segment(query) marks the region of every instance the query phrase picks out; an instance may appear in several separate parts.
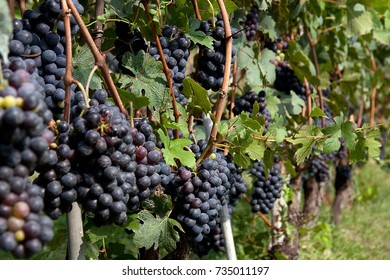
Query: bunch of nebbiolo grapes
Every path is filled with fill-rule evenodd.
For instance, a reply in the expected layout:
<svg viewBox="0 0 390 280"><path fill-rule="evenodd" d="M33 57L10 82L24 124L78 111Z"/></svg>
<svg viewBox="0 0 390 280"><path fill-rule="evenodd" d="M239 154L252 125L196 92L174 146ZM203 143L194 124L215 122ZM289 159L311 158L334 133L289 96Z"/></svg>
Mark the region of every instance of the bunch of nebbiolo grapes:
<svg viewBox="0 0 390 280"><path fill-rule="evenodd" d="M243 170L236 165L233 161L231 156L224 156L222 152L218 152L216 158L217 161L220 165L219 170L225 174L226 174L228 178L228 182L223 183L227 190L227 195L225 196L227 199L229 216L235 212L235 207L241 197L247 190L247 184L244 180L242 174ZM225 242L219 217L218 216L216 226L211 230L209 234L205 235L203 240L195 245L194 250L199 256L207 255L211 248L217 251L225 251Z"/></svg>
<svg viewBox="0 0 390 280"><path fill-rule="evenodd" d="M182 33L178 31L177 27L174 25L167 25L162 28L162 36L159 37L159 39L162 49L166 63L171 72L171 77L173 81L173 87L175 95L176 100L184 105L188 103L188 99L181 93L182 87L182 83L185 79L186 69L187 60L190 54L191 40ZM149 54L158 60L160 59L160 54L158 53L157 42L152 42L149 49Z"/></svg>
<svg viewBox="0 0 390 280"><path fill-rule="evenodd" d="M212 36L215 40L213 43L213 49L208 48L206 47L201 49L198 60L198 66L199 70L197 76L197 81L206 89L212 89L213 91L217 91L221 89L223 83L223 79L225 68L226 39L224 24L221 13L218 13L217 18L213 18L208 21L202 21L199 30L204 32L207 36ZM236 28L231 28L232 38L237 38L241 35ZM237 50L233 45L232 50L232 65L236 58Z"/></svg>
<svg viewBox="0 0 390 280"><path fill-rule="evenodd" d="M282 187L282 179L280 171L279 161L277 156L275 156L273 165L267 177L264 164L260 161L255 161L251 170L251 173L255 178L253 185L254 187L254 192L251 199L252 211L257 212L267 213L271 210L276 199L280 198ZM243 112L247 112L251 114L253 111L253 104L258 101L259 107L258 115L265 117L265 126L264 135L267 131L267 129L272 119L270 112L267 108L267 104L265 96L265 91L261 91L257 93L254 91L248 91L243 96L235 98L235 106L233 110L236 116L237 115Z"/></svg>
<svg viewBox="0 0 390 280"><path fill-rule="evenodd" d="M39 76L38 80L44 88L45 100L50 110L53 112L55 119L59 119L63 114L65 95L65 85L62 79L65 73L66 66L65 43L65 31L64 22L61 18L61 8L60 1L52 0L46 0L40 4L39 10L26 10L21 20L14 19L13 24L14 28L9 47L11 56L20 57L28 61L28 65L35 65ZM79 29L73 16L70 17L71 27L71 34L74 38ZM73 0L74 3L79 13L84 13L84 8L77 0ZM71 89L71 102L74 101L76 86L72 84Z"/></svg>
<svg viewBox="0 0 390 280"><path fill-rule="evenodd" d="M279 162L278 158L275 154L273 166L266 177L266 171L263 162L255 162L251 170L251 173L256 179L253 184L255 189L251 201L252 210L254 213L259 212L265 214L272 210L275 201L281 196L282 184L282 180Z"/></svg>
<svg viewBox="0 0 390 280"><path fill-rule="evenodd" d="M244 23L245 29L245 34L248 41L253 41L256 35L258 26L259 16L259 9L257 5L253 5L250 10L246 16L246 19Z"/></svg>
<svg viewBox="0 0 390 280"><path fill-rule="evenodd" d="M2 134L0 138L0 249L11 252L16 257L29 257L42 250L43 245L52 239L53 235L51 219L43 215L44 204L39 187L30 183L29 177L36 170L46 165L52 159L48 149L53 140L53 134L47 127L52 116L43 99L43 93L35 75L29 74L35 71L33 65L18 58L10 58L9 63L1 65L3 70L1 74L6 81L0 87L0 129Z"/></svg>
<svg viewBox="0 0 390 280"><path fill-rule="evenodd" d="M86 110L83 115L74 118L67 139L70 149L75 151L75 164L72 169L77 178L77 198L84 210L92 214L94 221L97 225L112 223L122 225L127 219L127 211L136 211L139 207L141 201L149 197L161 180L157 168L162 160L162 152L156 148L156 138L150 125L145 121L139 121L135 127L131 127L127 119L112 102L107 101L108 93L104 90L97 90L93 95Z"/></svg>
<svg viewBox="0 0 390 280"><path fill-rule="evenodd" d="M288 48L289 36L284 38L279 38L275 41L266 40L264 47L273 51L277 54L276 59L272 62L275 64L276 78L273 86L277 90L289 95L292 91L305 101L306 101L306 87L299 79L295 74L289 63L284 59L284 50ZM314 89L310 84L310 92Z"/></svg>
<svg viewBox="0 0 390 280"><path fill-rule="evenodd" d="M229 193L231 185L229 181L230 172L226 161L222 153L213 152L209 158L205 159L200 163L195 172L185 167L180 167L176 175L165 188L165 192L173 196L177 200L174 214L189 234L192 247L195 251L199 253L199 247L209 240L209 235L213 233L215 228L218 227L219 219L218 214L221 209L229 200ZM189 147L194 153L197 159L201 154L207 146L207 142L203 140L199 140L196 144L193 144Z"/></svg>

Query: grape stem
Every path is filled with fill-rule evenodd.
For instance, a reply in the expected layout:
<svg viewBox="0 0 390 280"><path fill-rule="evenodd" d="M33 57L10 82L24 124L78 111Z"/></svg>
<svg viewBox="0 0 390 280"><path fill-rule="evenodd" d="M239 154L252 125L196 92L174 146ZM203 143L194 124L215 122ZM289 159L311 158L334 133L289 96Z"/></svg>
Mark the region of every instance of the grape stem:
<svg viewBox="0 0 390 280"><path fill-rule="evenodd" d="M26 9L26 1L24 0L18 0L19 5L21 14L22 16L23 14Z"/></svg>
<svg viewBox="0 0 390 280"><path fill-rule="evenodd" d="M225 68L223 82L219 96L217 101L215 105L216 111L215 119L211 133L210 138L213 142L216 140L217 133L217 129L216 125L221 119L225 106L228 94L229 81L231 69L232 51L232 44L233 42L228 14L223 0L218 0L218 4L220 8L224 24L226 43L225 64ZM236 260L237 258L235 249L235 245L233 236L231 224L230 217L228 213L228 207L227 202L222 208L219 214L221 221L221 227L225 242L225 249L229 260Z"/></svg>
<svg viewBox="0 0 390 280"><path fill-rule="evenodd" d="M78 87L81 92L82 92L85 104L85 108L89 108L89 101L90 101L86 91L84 87L80 81L74 79L73 78L72 83L75 83Z"/></svg>
<svg viewBox="0 0 390 280"><path fill-rule="evenodd" d="M213 5L210 1L211 0L207 0L208 3L210 7L212 14L213 19L212 22L212 27L215 28L215 23L214 19L215 13ZM219 1L218 2L219 4Z"/></svg>
<svg viewBox="0 0 390 280"><path fill-rule="evenodd" d="M235 99L237 87L237 67L238 63L237 62L237 58L235 62L234 61L232 77L233 78L232 85L231 84L232 91L230 101L230 108L229 117L231 120L234 116L233 110L235 105Z"/></svg>
<svg viewBox="0 0 390 280"><path fill-rule="evenodd" d="M14 18L15 0L8 0L7 3L8 1L9 13L11 18Z"/></svg>
<svg viewBox="0 0 390 280"><path fill-rule="evenodd" d="M103 24L98 19L104 12L104 0L96 0L95 8L96 12L96 20L94 29L93 33L95 38L94 40L95 44L100 51L103 39Z"/></svg>
<svg viewBox="0 0 390 280"><path fill-rule="evenodd" d="M63 21L64 21L65 35L66 44L65 48L66 60L66 69L64 77L63 75L63 79L65 86L65 96L64 117L64 121L69 123L70 119L71 95L71 84L73 79L72 72L72 40L71 36L70 17L70 11L67 4L65 0L61 0Z"/></svg>
<svg viewBox="0 0 390 280"><path fill-rule="evenodd" d="M86 92L86 96L89 97L89 89L92 78L95 72L98 68L97 64L96 66L95 64L91 71L88 77L85 88Z"/></svg>
<svg viewBox="0 0 390 280"><path fill-rule="evenodd" d="M74 260L81 259L85 259L84 251L83 238L84 234L83 231L83 224L80 206L75 201L72 205L72 210L67 214L67 218L68 244L68 255L69 259ZM64 121L70 123L70 96L71 84L73 80L72 73L72 50L70 20L70 12L67 5L66 0L61 0L62 8L62 14L64 22L65 29L66 47L66 71L64 77L63 77L65 85L65 96Z"/></svg>
<svg viewBox="0 0 390 280"><path fill-rule="evenodd" d="M196 17L198 20L202 20L202 19L199 9L198 5L197 0L192 0L192 2L196 16Z"/></svg>
<svg viewBox="0 0 390 280"><path fill-rule="evenodd" d="M346 3L333 0L324 0L324 2L327 2L333 4L342 6L347 4Z"/></svg>
<svg viewBox="0 0 390 280"><path fill-rule="evenodd" d="M375 84L372 90L371 94L370 119L370 125L372 126L374 125L375 117L375 111L376 107L375 102L377 90L377 85ZM375 58L372 56L371 57L371 63L374 77L377 69Z"/></svg>
<svg viewBox="0 0 390 280"><path fill-rule="evenodd" d="M2 66L0 62L0 90L1 90L4 88L2 87L6 85L6 81L4 79L3 75Z"/></svg>
<svg viewBox="0 0 390 280"><path fill-rule="evenodd" d="M308 81L307 80L305 76L304 81L306 91L307 107L307 117L309 125L312 125L312 121L313 121L311 117L312 104L311 103L311 93Z"/></svg>
<svg viewBox="0 0 390 280"><path fill-rule="evenodd" d="M227 93L229 85L229 81L231 69L232 53L232 40L229 19L224 2L221 0L217 0L220 7L224 24L226 40L225 66L225 68L222 87L220 92L218 96L218 99L214 107L216 110L215 119L213 127L211 134L211 138L216 139L217 129L216 125L221 119L225 106L228 94Z"/></svg>
<svg viewBox="0 0 390 280"><path fill-rule="evenodd" d="M151 26L152 32L155 38L156 43L159 55L163 65L163 70L165 75L168 82L169 88L171 95L173 108L174 112L175 122L178 123L179 121L180 113L177 107L176 100L174 92L172 79L170 75L171 71L168 66L166 62L165 58L159 38L158 34L157 34L155 25L152 17L149 11L149 8L148 1L143 0L142 2L143 4ZM179 138L179 132L180 131L176 130L175 135L176 138Z"/></svg>
<svg viewBox="0 0 390 280"><path fill-rule="evenodd" d="M315 69L317 78L318 77L320 77L320 73L317 55L316 50L316 42L314 42L307 26L306 20L305 19L303 20L304 32L308 40L311 51L311 53L313 58L313 62ZM322 90L320 84L316 87L319 97L319 106L322 111L324 111L324 108ZM325 119L322 115L321 118L321 127L324 128L325 126ZM309 122L310 124L310 120L309 118Z"/></svg>
<svg viewBox="0 0 390 280"><path fill-rule="evenodd" d="M361 127L363 119L364 107L364 102L365 104L364 97L365 96L362 96L360 101L359 108L359 112L356 124L357 124L357 127Z"/></svg>
<svg viewBox="0 0 390 280"><path fill-rule="evenodd" d="M92 37L83 21L74 4L72 0L66 0L68 5L71 10L71 12L79 26L81 35L83 36L95 59L95 63L99 68L103 77L103 79L110 94L114 100L115 104L119 107L120 111L126 116L128 116L128 113L123 104L120 98L112 78L108 67L106 63L105 56L101 54L101 53L95 44Z"/></svg>

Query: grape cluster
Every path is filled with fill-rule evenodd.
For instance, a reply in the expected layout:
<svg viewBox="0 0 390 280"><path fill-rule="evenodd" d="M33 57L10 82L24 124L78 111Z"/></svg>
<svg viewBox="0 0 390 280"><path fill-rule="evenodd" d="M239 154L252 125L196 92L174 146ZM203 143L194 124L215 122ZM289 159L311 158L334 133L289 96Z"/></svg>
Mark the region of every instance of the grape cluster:
<svg viewBox="0 0 390 280"><path fill-rule="evenodd" d="M198 60L198 64L199 70L197 76L197 81L206 89L212 89L213 91L217 91L221 89L223 83L223 79L225 68L226 39L224 24L221 13L218 13L217 18L206 21L202 21L199 30L204 32L208 36L212 36L215 40L213 43L213 49L208 48L206 47L201 49ZM235 61L237 52L236 48L233 45L232 50L232 64ZM233 38L238 38L241 34L234 28L232 28L232 34ZM215 29L210 27L215 25Z"/></svg>
<svg viewBox="0 0 390 280"><path fill-rule="evenodd" d="M307 97L306 96L306 87L299 79L295 74L293 69L289 65L286 61L276 61L276 78L274 84L275 89L289 95L293 91L299 97L306 102ZM312 92L313 88L310 84L310 92Z"/></svg>
<svg viewBox="0 0 390 280"><path fill-rule="evenodd" d="M129 52L135 55L142 50L146 52L147 50L147 45L138 28L133 31L128 23L120 21L115 21L115 31L117 38L114 43L116 50L116 56L111 58L109 55L108 59L112 68L114 72L125 73L123 74L134 75L130 70L123 66L123 57L125 53Z"/></svg>
<svg viewBox="0 0 390 280"><path fill-rule="evenodd" d="M257 5L253 5L250 10L246 16L246 19L244 24L245 28L245 34L248 41L253 41L256 35L258 26L259 16L259 9Z"/></svg>
<svg viewBox="0 0 390 280"><path fill-rule="evenodd" d="M225 252L225 242L222 230L221 225L218 217L217 221L218 221L215 227L211 230L209 234L207 234L201 242L194 244L193 245L193 249L196 254L200 257L208 255L211 249L218 252L221 251L221 252Z"/></svg>
<svg viewBox="0 0 390 280"><path fill-rule="evenodd" d="M227 198L228 190L226 187L229 183L227 175L222 172L229 172L227 164L221 165L221 156L216 153L212 153L210 157L202 161L195 172L184 167L180 167L176 175L172 179L169 185L166 187L165 192L171 195L177 199L175 210L175 214L178 220L190 235L193 248L195 249L200 242L214 229L217 224L218 214L221 209L223 204L227 203ZM206 141L201 140L196 144L190 145L190 149L194 152L196 156L200 156L203 150L207 145Z"/></svg>
<svg viewBox="0 0 390 280"><path fill-rule="evenodd" d="M2 134L0 138L0 249L11 252L15 256L20 258L29 257L42 250L44 243L52 239L53 235L51 218L42 215L43 205L40 188L30 183L29 176L46 164L50 157L48 149L54 135L46 128L52 116L43 99L43 93L38 81L27 70L26 61L14 57L6 64L2 64L2 75L8 83L3 85L0 90L0 130Z"/></svg>
<svg viewBox="0 0 390 280"><path fill-rule="evenodd" d="M70 127L68 123L63 121L57 121L57 123L50 128L55 131L57 141L51 144L48 153L50 153L50 161L40 168L38 177L33 182L44 190L44 211L50 218L55 219L59 218L62 214L70 212L72 208L72 203L77 201L77 195L76 186L78 182L77 174L72 167L72 162L74 166L75 154L75 150L70 148L68 144L68 140L70 131Z"/></svg>
<svg viewBox="0 0 390 280"><path fill-rule="evenodd" d="M64 156L69 172L63 175L58 173L60 179L55 182L56 186L63 186L61 202L68 204L70 198L75 199L80 202L84 210L92 214L94 223L100 225L114 222L121 226L127 219L127 211L135 211L139 209L140 202L150 196L161 182L162 178L161 171L162 152L156 146L156 137L153 133L153 129L147 120L139 120L135 122L135 127L131 127L125 116L120 112L118 107L107 100L109 94L104 90L97 90L89 102L89 106L82 115L74 117L70 129L61 123L61 132L59 145L57 149L57 154L59 148L67 150ZM79 110L84 107L86 101L80 101L80 104L71 109L79 115ZM73 188L77 191L76 195L70 196L70 191L74 195ZM65 192L69 194L62 198ZM163 172L167 173L165 167Z"/></svg>
<svg viewBox="0 0 390 280"><path fill-rule="evenodd" d="M290 37L286 36L287 37L280 37L276 39L276 41L271 40L267 38L265 41L264 46L266 48L278 54L282 53L288 48L288 44L290 40Z"/></svg>
<svg viewBox="0 0 390 280"><path fill-rule="evenodd" d="M329 175L330 169L328 164L327 163L327 155L322 154L315 156L315 158L311 161L310 166L309 166L307 171L309 176L315 177L316 181L319 182L324 182L328 180L329 179Z"/></svg>
<svg viewBox="0 0 390 280"><path fill-rule="evenodd" d="M135 156L135 161L137 165L135 171L136 181L136 185L139 192L136 196L130 198L132 205L129 204L129 209L133 211L137 210L139 207L139 202L149 197L156 189L164 179L168 180L171 172L170 167L163 162L163 155L160 149L156 145L156 138L152 127L147 119L143 119L135 122L135 128L133 131L133 142L136 147Z"/></svg>
<svg viewBox="0 0 390 280"><path fill-rule="evenodd" d="M0 140L0 166L7 166L11 168L17 168L21 170L28 176L32 174L36 169L44 165L49 157L47 150L54 136L46 127L51 119L52 115L43 100L42 93L32 80L28 72L22 69L18 69L14 72L9 68L3 70L4 78L8 79L8 86L4 87L0 92L0 129L2 133ZM12 61L8 66L12 66ZM1 67L7 67L6 64ZM18 61L23 64L23 61Z"/></svg>
<svg viewBox="0 0 390 280"><path fill-rule="evenodd" d="M30 183L28 177L25 177L25 174L19 174L18 171L6 166L0 166L0 249L11 252L16 257L21 258L30 257L43 249L43 245L54 237L52 229L53 224L50 218L42 214L43 206L43 200L41 196L41 191L39 187Z"/></svg>
<svg viewBox="0 0 390 280"><path fill-rule="evenodd" d="M26 10L21 20L14 19L13 24L13 30L9 47L11 57L20 57L26 60L29 68L35 65L40 84L45 88L45 100L49 108L57 119L63 114L65 95L65 86L62 78L65 73L66 62L65 49L65 29L63 20L59 19L61 12L60 0L46 0L39 6L39 10ZM75 36L79 28L73 16L70 16L72 36ZM73 1L79 13L83 13L84 9L82 5L76 0ZM71 89L71 99L73 102L76 88L74 84Z"/></svg>
<svg viewBox="0 0 390 280"><path fill-rule="evenodd" d="M289 95L292 91L296 93L300 98L306 101L306 87L299 79L295 74L294 71L287 61L284 60L284 52L288 47L289 36L284 38L279 38L275 41L267 40L266 39L264 47L274 51L277 55L276 59L273 62L275 65L276 78L274 84L275 89ZM310 84L310 91L312 92L313 88Z"/></svg>
<svg viewBox="0 0 390 280"><path fill-rule="evenodd" d="M67 139L69 147L75 151L75 165L71 167L76 176L72 176L72 185L75 184L78 200L86 211L93 213L94 222L98 225L113 222L117 224L123 224L127 219L127 209L126 205L132 192L135 187L135 180L133 158L136 149L132 142L131 128L125 116L120 112L118 107L107 101L108 93L104 90L99 90L94 93L93 97L89 103L90 107L85 112L82 116L75 117L72 122L72 127Z"/></svg>
<svg viewBox="0 0 390 280"><path fill-rule="evenodd" d="M242 112L247 112L251 114L253 110L253 106L256 101L259 105L259 111L257 115L259 116L263 116L265 120L265 129L264 133L266 133L266 131L272 119L271 115L267 107L267 104L265 96L266 95L265 91L261 91L257 93L256 92L251 90L247 92L243 95L235 98L235 105L233 109L234 115L238 115Z"/></svg>
<svg viewBox="0 0 390 280"><path fill-rule="evenodd" d="M243 169L237 166L238 165L233 162L233 160L231 156L226 156L227 166L229 170L229 174L228 178L230 183L229 196L228 210L230 215L233 214L233 213L238 202L242 195L247 192L247 188L248 186L244 179L242 174L243 170Z"/></svg>
<svg viewBox="0 0 390 280"><path fill-rule="evenodd" d="M173 80L173 87L175 95L176 100L184 105L188 103L187 98L181 93L182 89L182 82L184 81L185 77L187 60L190 54L191 40L182 33L180 33L175 25L171 26L167 25L162 28L162 36L159 37L159 39L167 66L171 71L171 77ZM160 59L160 55L159 55L156 42L152 42L148 53L158 60Z"/></svg>
<svg viewBox="0 0 390 280"><path fill-rule="evenodd" d="M227 168L229 169L228 178L229 182L228 186L230 186L228 190L228 209L230 216L235 212L235 207L242 195L247 192L247 184L244 180L242 174L243 170L236 165L233 161L231 155L221 159L226 160L227 164ZM194 244L194 250L199 256L203 256L208 254L211 249L218 251L225 251L225 243L220 221L219 217L216 218L217 223L215 227L211 230L209 234L205 235L202 241L198 243Z"/></svg>
<svg viewBox="0 0 390 280"><path fill-rule="evenodd" d="M268 177L266 176L265 167L263 162L255 162L251 170L251 174L255 176L254 187L254 192L251 199L252 213L260 212L264 214L268 213L273 207L275 201L281 196L282 184L282 180L278 157L274 155L274 161L273 165L271 169L268 173Z"/></svg>
<svg viewBox="0 0 390 280"><path fill-rule="evenodd" d="M221 209L222 205L216 194L217 190L216 189L221 186L221 180L216 173L216 166L212 166L210 171L203 166L200 166L196 176L191 177L191 172L185 169L179 170L180 179L182 180L179 189L178 201L181 202L181 210L177 217L178 221L188 230L191 235L191 239L195 244L201 242L205 235L209 234L211 230L216 226L217 222L218 213ZM206 160L206 166L210 168L208 164L212 164L210 161Z"/></svg>

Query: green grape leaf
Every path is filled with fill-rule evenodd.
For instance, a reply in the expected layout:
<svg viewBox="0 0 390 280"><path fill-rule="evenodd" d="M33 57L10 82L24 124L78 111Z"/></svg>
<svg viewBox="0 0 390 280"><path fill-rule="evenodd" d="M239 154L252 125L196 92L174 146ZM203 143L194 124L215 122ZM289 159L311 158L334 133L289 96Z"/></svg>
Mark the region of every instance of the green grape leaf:
<svg viewBox="0 0 390 280"><path fill-rule="evenodd" d="M85 44L80 48L78 48L76 53L73 55L72 64L75 67L80 67L89 68L88 74L95 64L95 61L92 53L90 50L90 49L87 44Z"/></svg>
<svg viewBox="0 0 390 280"><path fill-rule="evenodd" d="M295 153L297 164L304 162L310 155L313 149L316 145L321 143L321 137L323 134L318 126L312 125L304 125L293 138L286 140L298 147Z"/></svg>
<svg viewBox="0 0 390 280"><path fill-rule="evenodd" d="M364 144L367 149L368 155L368 156L372 158L378 159L380 155L380 149L382 145L378 139L380 138L380 131L377 129L369 131L366 135Z"/></svg>
<svg viewBox="0 0 390 280"><path fill-rule="evenodd" d="M146 210L142 210L138 213L138 217L142 222L142 223L139 229L135 231L133 241L135 246L139 248L145 247L147 249L154 248L154 250L159 249L159 257L163 258L172 251L176 248L176 244L180 239L178 230L184 232L184 231L180 224L175 220L169 218L170 210L164 215L159 215L155 216L150 212Z"/></svg>
<svg viewBox="0 0 390 280"><path fill-rule="evenodd" d="M10 16L10 14L9 7L7 1L3 0L0 0L0 3L3 8L1 9L0 14L0 58L1 56L3 60L6 64L8 62L9 44L10 35L12 32L12 20Z"/></svg>
<svg viewBox="0 0 390 280"><path fill-rule="evenodd" d="M92 69L86 66L79 66L74 68L73 73L73 77L83 84L85 86L88 80L89 75ZM91 81L90 82L89 88L94 90L101 89L102 87L102 80L98 74L99 73L95 72L92 77Z"/></svg>
<svg viewBox="0 0 390 280"><path fill-rule="evenodd" d="M249 156L252 160L260 160L264 157L264 153L266 149L265 142L260 140L254 140L252 141L251 141L248 147L246 147L245 151Z"/></svg>
<svg viewBox="0 0 390 280"><path fill-rule="evenodd" d="M341 137L345 138L344 139L344 141L348 149L352 150L355 149L356 141L357 136L355 132L355 125L348 121L346 122L341 124Z"/></svg>
<svg viewBox="0 0 390 280"><path fill-rule="evenodd" d="M229 130L229 126L228 122L224 121L221 121L216 124L218 132L223 136L221 137L226 137L226 134L227 136Z"/></svg>
<svg viewBox="0 0 390 280"><path fill-rule="evenodd" d="M182 92L187 98L191 98L189 104L188 103L189 112L192 112L193 115L197 116L201 115L202 112L207 113L211 112L212 107L206 90L192 79L190 78L186 78L183 82L183 88Z"/></svg>
<svg viewBox="0 0 390 280"><path fill-rule="evenodd" d="M144 201L142 205L143 205L144 209L145 209L160 216L163 216L172 209L173 205L172 204L171 196L164 194L160 194L162 195L154 195L152 196L148 199Z"/></svg>
<svg viewBox="0 0 390 280"><path fill-rule="evenodd" d="M302 110L306 105L305 103L295 92L291 91L290 94L290 103L287 103L287 108L291 113L296 115L301 114Z"/></svg>
<svg viewBox="0 0 390 280"><path fill-rule="evenodd" d="M123 229L125 228L131 230L138 230L140 227L140 223L138 219L136 214L132 215L128 215L128 216L127 220L123 226L111 225L106 225L97 227L97 226L92 225L86 229L85 234L88 239L91 243L95 243L101 240L114 237L123 234Z"/></svg>
<svg viewBox="0 0 390 280"><path fill-rule="evenodd" d="M73 57L72 62L74 69L72 75L85 86L87 82L89 76L92 70L95 65L95 61L93 56L87 44L84 44L81 48L77 49L76 53ZM102 88L102 80L96 70L92 77L90 84L90 89L96 90Z"/></svg>
<svg viewBox="0 0 390 280"><path fill-rule="evenodd" d="M324 145L323 152L327 154L330 153L334 152L339 150L341 145L340 142L339 138L335 137L332 137L325 140Z"/></svg>
<svg viewBox="0 0 390 280"><path fill-rule="evenodd" d="M382 145L378 139L380 136L380 132L378 129L372 130L367 131L370 125L364 125L362 131L357 132L357 141L355 149L351 150L350 155L350 162L354 163L354 162L366 160L367 156L373 158L378 159L380 154L380 148Z"/></svg>
<svg viewBox="0 0 390 280"><path fill-rule="evenodd" d="M133 73L134 77L122 75L119 81L123 86L121 87L126 87L130 86L131 91L137 96L146 96L149 100L149 105L151 110L158 111L166 109L171 99L166 86L166 78L162 70L162 64L148 54L142 51L141 51L134 55L128 52L123 56L123 65Z"/></svg>
<svg viewBox="0 0 390 280"><path fill-rule="evenodd" d="M158 131L160 138L165 147L161 150L164 156L166 163L171 166L177 166L175 159L179 160L184 166L191 168L195 168L195 156L193 152L187 148L192 142L188 139L178 139L170 140L164 133L160 128Z"/></svg>
<svg viewBox="0 0 390 280"><path fill-rule="evenodd" d="M374 29L373 34L374 39L378 41L379 43L387 46L390 45L390 35L389 31L385 30L375 30Z"/></svg>
<svg viewBox="0 0 390 280"><path fill-rule="evenodd" d="M275 66L271 61L275 58L276 54L272 51L266 48L262 51L259 63L262 75L264 77L268 84L272 85L276 79L276 75Z"/></svg>
<svg viewBox="0 0 390 280"><path fill-rule="evenodd" d="M279 144L283 142L287 134L287 130L284 123L284 119L283 117L279 115L275 115L272 122L271 123L268 127L268 131L266 135L267 138L274 138L277 144Z"/></svg>
<svg viewBox="0 0 390 280"><path fill-rule="evenodd" d="M318 107L316 107L312 109L310 116L313 117L326 117L327 119L327 115Z"/></svg>
<svg viewBox="0 0 390 280"><path fill-rule="evenodd" d="M210 36L206 36L206 35L203 31L197 30L200 26L200 21L194 18L190 20L189 25L189 29L186 34L195 44L199 44L209 48L213 50L213 43L214 39Z"/></svg>
<svg viewBox="0 0 390 280"><path fill-rule="evenodd" d="M126 1L116 0L107 0L109 1L104 1L106 2L105 7L105 13L111 15L115 15L119 17L120 18L124 18L129 15L128 14L125 10L126 5ZM134 2L141 2L139 1L131 1ZM136 3L133 4L136 5Z"/></svg>
<svg viewBox="0 0 390 280"><path fill-rule="evenodd" d="M259 30L263 32L264 33L268 34L271 39L276 39L277 35L276 29L275 26L276 24L273 18L269 15L266 15L259 19Z"/></svg>
<svg viewBox="0 0 390 280"><path fill-rule="evenodd" d="M370 33L374 26L373 25L372 14L368 11L366 11L365 6L359 3L355 3L354 5L353 2L351 6L350 4L347 9L347 36L357 36L366 34Z"/></svg>
<svg viewBox="0 0 390 280"><path fill-rule="evenodd" d="M356 145L356 140L357 136L355 132L355 125L348 121L344 122L343 121L343 114L341 114L341 115L334 118L334 122L329 125L329 126L322 129L322 131L325 135L329 135L332 138L338 138L342 137L346 146L349 150L354 150ZM331 143L326 144L330 146ZM329 147L326 148L329 149ZM330 141L332 140L327 140Z"/></svg>
<svg viewBox="0 0 390 280"><path fill-rule="evenodd" d="M127 91L120 88L117 88L117 90L122 102L123 102L124 106L128 106L131 101L133 104L133 109L139 109L148 105L149 103L149 101L147 97L141 96L136 96L134 93L130 92Z"/></svg>
<svg viewBox="0 0 390 280"><path fill-rule="evenodd" d="M244 168L249 166L250 164L250 158L247 156L239 152L235 153L234 153L233 157L233 161L240 167Z"/></svg>
<svg viewBox="0 0 390 280"><path fill-rule="evenodd" d="M219 6L217 1L213 0L197 0L198 4L199 10L203 19L207 20L212 17L214 16L216 17L219 10ZM224 0L224 4L228 14L232 13L237 9L237 5L231 0Z"/></svg>
<svg viewBox="0 0 390 280"><path fill-rule="evenodd" d="M261 65L259 62L259 58L256 54L253 46L244 46L238 50L237 58L238 60L238 67L247 70L245 74L249 87L255 90L263 85L261 78L262 76ZM271 78L272 73L269 73ZM267 74L265 67L264 70Z"/></svg>
<svg viewBox="0 0 390 280"><path fill-rule="evenodd" d="M90 242L95 243L99 241L107 238L110 236L112 236L118 234L118 228L115 226L113 226L109 225L111 226L93 227L91 228L86 231L85 234L88 235Z"/></svg>

